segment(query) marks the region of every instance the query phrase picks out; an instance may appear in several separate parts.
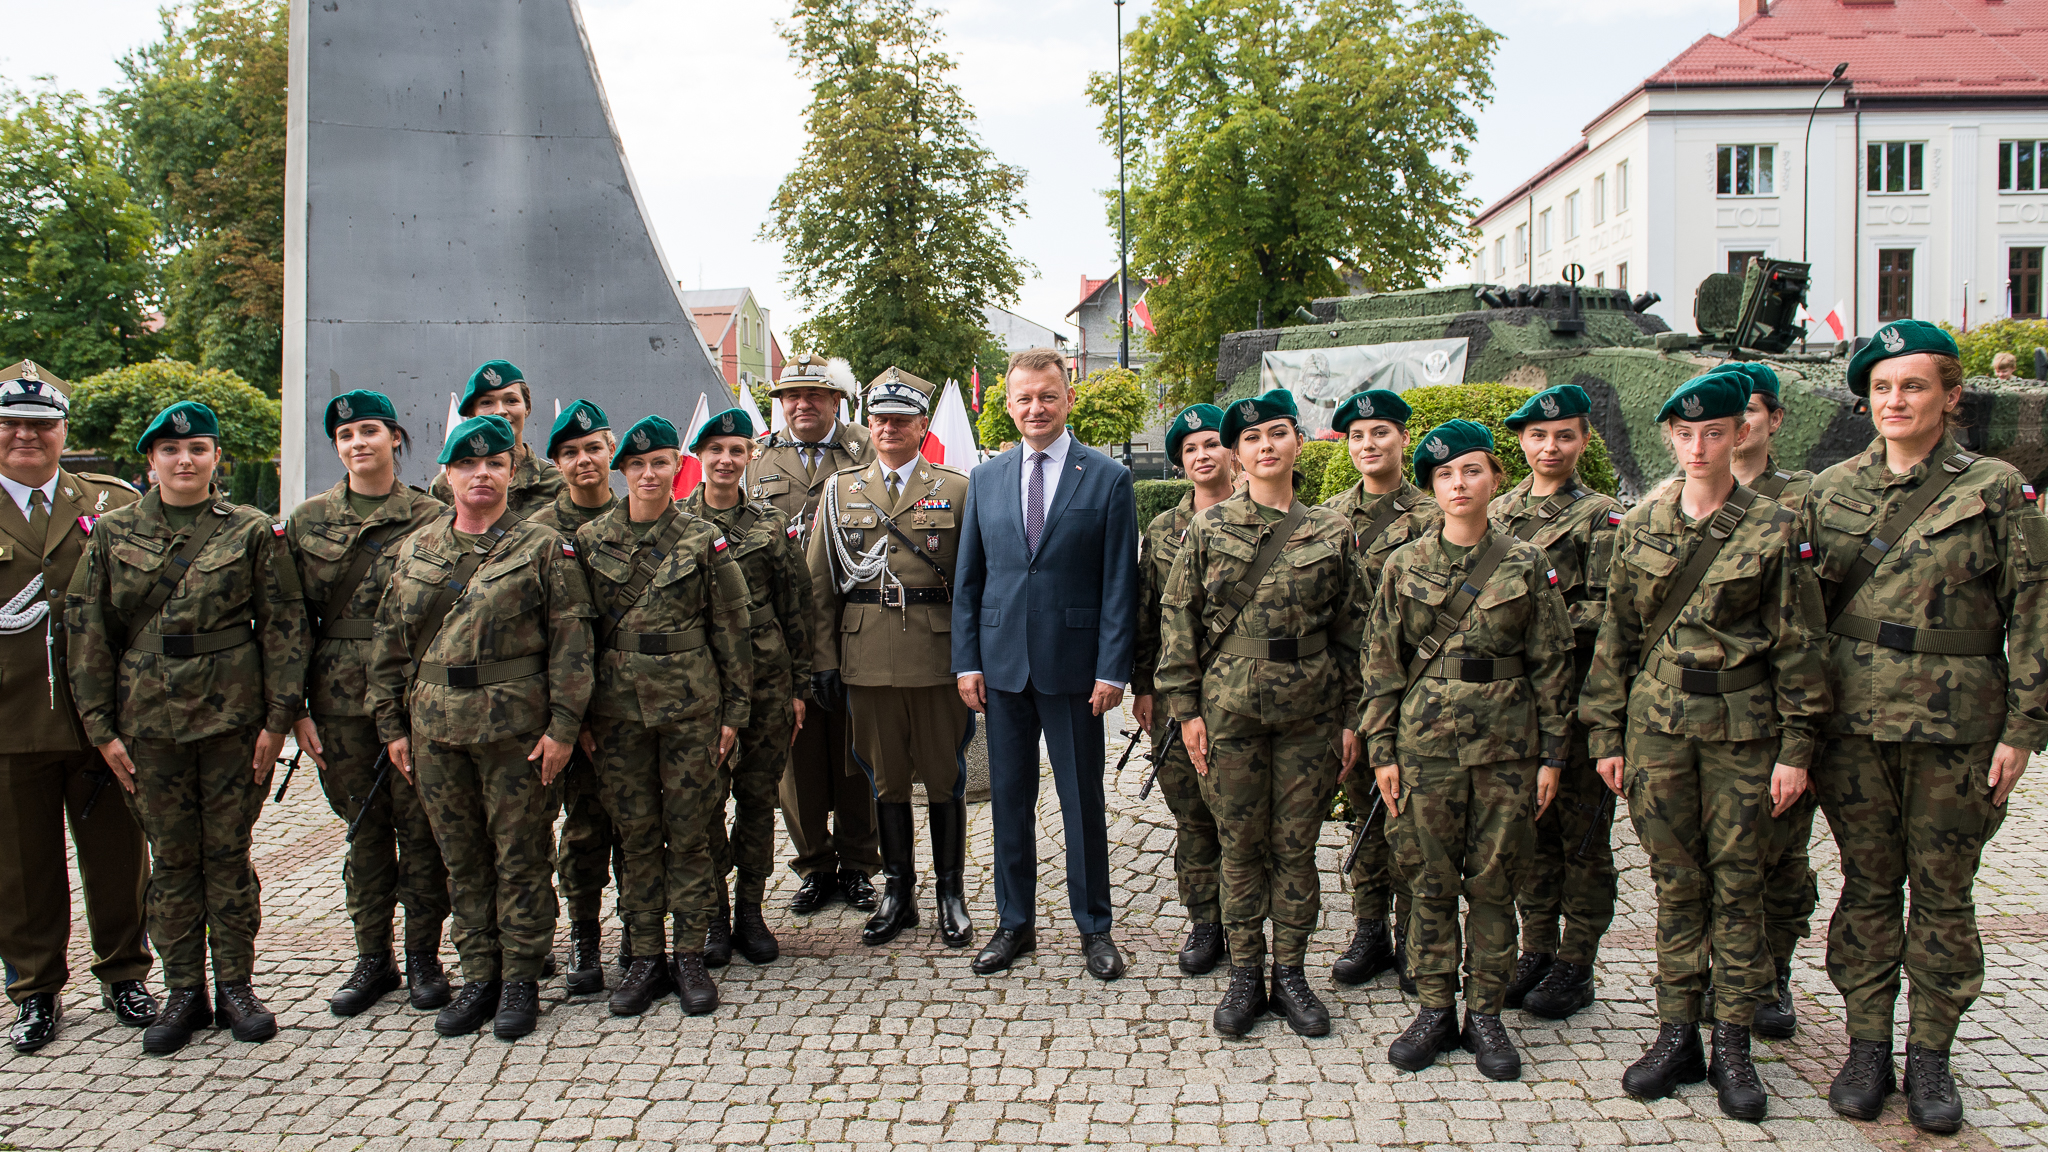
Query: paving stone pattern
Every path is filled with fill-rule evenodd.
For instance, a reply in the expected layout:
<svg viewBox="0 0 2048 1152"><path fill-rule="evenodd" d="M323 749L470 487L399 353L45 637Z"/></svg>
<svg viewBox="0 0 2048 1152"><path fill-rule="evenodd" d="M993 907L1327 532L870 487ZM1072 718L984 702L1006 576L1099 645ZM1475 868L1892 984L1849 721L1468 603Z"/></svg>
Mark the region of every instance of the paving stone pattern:
<svg viewBox="0 0 2048 1152"><path fill-rule="evenodd" d="M671 997L641 1019L612 1019L600 997L565 1001L558 978L545 992L540 1030L514 1045L483 1036L443 1040L396 995L359 1019L336 1020L324 1002L352 963L337 856L343 831L306 777L258 823L256 861L265 888L257 986L280 1016L281 1036L257 1046L207 1032L174 1058L150 1058L100 1004L76 929L63 1034L38 1055L0 1055L0 1148L445 1150L718 1148L802 1145L817 1149L1018 1148L1078 1145L1472 1149L1777 1147L1796 1150L2014 1148L2048 1144L2048 815L2048 766L2037 759L1989 856L1978 889L1991 970L1986 994L1966 1020L1955 1061L1971 1123L1958 1137L1922 1138L1906 1123L1897 1097L1882 1122L1858 1125L1832 1116L1823 1096L1846 1042L1817 939L1798 954L1799 1037L1757 1049L1772 1117L1758 1126L1723 1119L1706 1084L1652 1105L1622 1096L1618 1077L1656 1030L1649 1002L1655 908L1640 849L1624 821L1619 833L1623 905L1601 962L1601 1002L1563 1025L1507 1013L1528 1065L1520 1083L1487 1082L1462 1052L1418 1076L1392 1069L1383 1050L1414 1012L1386 976L1363 989L1333 987L1326 972L1353 927L1337 874L1346 830L1328 826L1321 849L1327 911L1309 958L1316 987L1336 1016L1331 1036L1304 1041L1275 1018L1241 1041L1215 1036L1207 1022L1224 980L1181 977L1172 960L1183 926L1171 874L1172 821L1158 796L1139 804L1142 758L1111 782L1111 857L1128 977L1106 986L1084 974L1065 901L1060 830L1049 779L1041 795L1040 952L1007 975L981 979L937 939L934 917L890 948L866 949L855 939L862 915L838 904L798 924L782 909L796 882L786 870L774 880L770 915L784 958L762 969L739 961L718 975L724 1005L712 1017L686 1018ZM972 808L968 899L984 936L994 919L988 808ZM1834 903L1833 848L1823 831L1814 845L1826 910Z"/></svg>

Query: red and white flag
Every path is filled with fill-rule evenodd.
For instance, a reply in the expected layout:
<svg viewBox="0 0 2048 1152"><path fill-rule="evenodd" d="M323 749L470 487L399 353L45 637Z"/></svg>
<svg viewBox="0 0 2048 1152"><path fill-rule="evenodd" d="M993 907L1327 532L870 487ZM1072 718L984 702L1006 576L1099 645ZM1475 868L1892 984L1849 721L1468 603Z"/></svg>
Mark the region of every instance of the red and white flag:
<svg viewBox="0 0 2048 1152"><path fill-rule="evenodd" d="M928 433L921 450L926 459L935 463L943 463L962 471L971 471L979 462L973 435L973 427L956 383L949 381L941 386Z"/></svg>
<svg viewBox="0 0 2048 1152"><path fill-rule="evenodd" d="M701 463L688 449L710 417L706 395L700 393L691 417L681 436L682 454L672 493L674 499L684 499L692 493L702 479Z"/></svg>
<svg viewBox="0 0 2048 1152"><path fill-rule="evenodd" d="M1835 340L1839 342L1846 339L1846 308L1843 302L1839 301L1826 316L1816 319L1810 311L1802 305L1801 311L1809 329L1819 326L1824 327L1831 331Z"/></svg>
<svg viewBox="0 0 2048 1152"><path fill-rule="evenodd" d="M1136 303L1132 311L1137 322L1149 333L1156 334L1156 329L1145 298L1141 297Z"/></svg>

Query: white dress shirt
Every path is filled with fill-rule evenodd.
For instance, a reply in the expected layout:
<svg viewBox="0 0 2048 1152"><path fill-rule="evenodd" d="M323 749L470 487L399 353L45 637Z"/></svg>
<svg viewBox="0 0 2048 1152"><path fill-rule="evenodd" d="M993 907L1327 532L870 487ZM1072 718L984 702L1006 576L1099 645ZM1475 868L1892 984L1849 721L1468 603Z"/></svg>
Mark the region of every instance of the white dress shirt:
<svg viewBox="0 0 2048 1152"><path fill-rule="evenodd" d="M30 493L34 490L0 474L0 487L3 487L26 519L29 512ZM54 472L49 481L39 487L43 494L45 510L52 510L58 475Z"/></svg>
<svg viewBox="0 0 2048 1152"><path fill-rule="evenodd" d="M1035 465L1032 459L1034 452L1028 443L1021 444L1020 450L1023 454L1020 471L1020 513L1029 508L1030 486L1034 468L1044 469L1043 510L1049 515L1058 483L1062 474L1072 440L1070 431L1063 429L1053 443L1045 449L1048 459Z"/></svg>
<svg viewBox="0 0 2048 1152"><path fill-rule="evenodd" d="M915 454L900 468L892 469L884 463L877 461L881 466L884 492L888 491L890 474L893 473L897 476L898 492L907 491L913 479L916 468L922 459L921 454Z"/></svg>

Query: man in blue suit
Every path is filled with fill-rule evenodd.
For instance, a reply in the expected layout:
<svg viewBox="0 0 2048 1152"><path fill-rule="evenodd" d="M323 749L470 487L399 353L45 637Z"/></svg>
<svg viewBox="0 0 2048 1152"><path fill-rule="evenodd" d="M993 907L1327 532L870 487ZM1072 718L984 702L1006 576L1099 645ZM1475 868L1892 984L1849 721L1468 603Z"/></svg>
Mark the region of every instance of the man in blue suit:
<svg viewBox="0 0 2048 1152"><path fill-rule="evenodd" d="M1060 352L1038 347L1012 355L1005 379L1007 409L1024 442L983 466L965 501L952 615L953 664L961 696L971 709L986 712L990 762L998 929L971 965L981 975L1006 970L1017 957L1035 950L1036 818L1041 734L1049 751L1065 832L1069 899L1089 973L1104 981L1119 978L1126 966L1112 939L1104 786L1104 714L1119 706L1130 674L1135 642L1138 538L1130 470L1076 440L1065 425L1075 397Z"/></svg>

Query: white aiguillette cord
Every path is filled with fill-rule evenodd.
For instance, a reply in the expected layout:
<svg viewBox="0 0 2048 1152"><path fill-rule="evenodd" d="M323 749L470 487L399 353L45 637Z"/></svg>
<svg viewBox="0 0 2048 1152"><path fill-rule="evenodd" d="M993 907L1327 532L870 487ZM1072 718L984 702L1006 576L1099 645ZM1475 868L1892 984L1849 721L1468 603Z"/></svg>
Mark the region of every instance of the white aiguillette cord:
<svg viewBox="0 0 2048 1152"><path fill-rule="evenodd" d="M45 624L46 672L49 687L51 708L55 708L54 640L49 623L49 603L39 595L45 586L44 574L38 572L27 585L4 605L0 605L0 635L17 635L41 623Z"/></svg>

